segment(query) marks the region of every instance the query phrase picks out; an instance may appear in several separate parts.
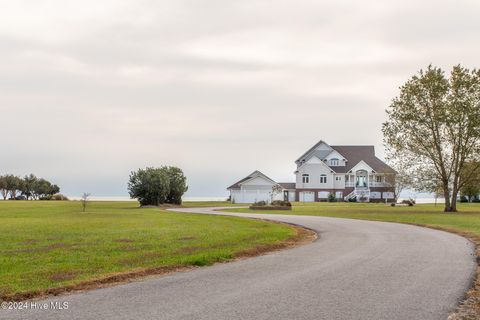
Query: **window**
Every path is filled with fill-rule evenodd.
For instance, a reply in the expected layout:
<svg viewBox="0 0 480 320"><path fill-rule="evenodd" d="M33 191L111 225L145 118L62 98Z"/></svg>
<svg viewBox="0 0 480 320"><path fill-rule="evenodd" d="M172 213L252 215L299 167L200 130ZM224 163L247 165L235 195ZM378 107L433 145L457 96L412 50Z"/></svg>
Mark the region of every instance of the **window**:
<svg viewBox="0 0 480 320"><path fill-rule="evenodd" d="M337 158L334 158L330 159L330 165L333 166L338 166L339 164L339 159Z"/></svg>
<svg viewBox="0 0 480 320"><path fill-rule="evenodd" d="M303 174L302 177L302 183L309 183L309 175L307 174Z"/></svg>
<svg viewBox="0 0 480 320"><path fill-rule="evenodd" d="M376 176L375 180L377 183L381 183L382 181L382 176Z"/></svg>
<svg viewBox="0 0 480 320"><path fill-rule="evenodd" d="M323 174L320 176L320 183L327 183L327 176Z"/></svg>
<svg viewBox="0 0 480 320"><path fill-rule="evenodd" d="M349 182L349 175L346 175L345 177L345 181L348 182Z"/></svg>
<svg viewBox="0 0 480 320"><path fill-rule="evenodd" d="M341 177L340 176L336 176L336 181L341 181Z"/></svg>

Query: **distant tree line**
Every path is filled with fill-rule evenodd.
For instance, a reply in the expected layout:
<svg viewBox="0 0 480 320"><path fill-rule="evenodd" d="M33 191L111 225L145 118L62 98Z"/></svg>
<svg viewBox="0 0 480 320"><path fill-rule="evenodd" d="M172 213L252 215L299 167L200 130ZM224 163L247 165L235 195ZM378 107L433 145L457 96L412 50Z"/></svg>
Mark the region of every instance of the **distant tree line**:
<svg viewBox="0 0 480 320"><path fill-rule="evenodd" d="M32 174L21 177L10 174L0 176L0 193L4 200L10 199L15 200L23 199L26 200L49 200L56 196L55 199L62 200L68 200L63 196L58 194L60 191L60 187L43 178L39 178Z"/></svg>
<svg viewBox="0 0 480 320"><path fill-rule="evenodd" d="M163 166L158 168L148 167L145 169L140 169L131 173L129 178L128 189L131 198L136 198L142 206L149 205L157 206L165 203L172 204L181 204L183 195L188 189L185 177L182 170L179 168L171 166Z"/></svg>

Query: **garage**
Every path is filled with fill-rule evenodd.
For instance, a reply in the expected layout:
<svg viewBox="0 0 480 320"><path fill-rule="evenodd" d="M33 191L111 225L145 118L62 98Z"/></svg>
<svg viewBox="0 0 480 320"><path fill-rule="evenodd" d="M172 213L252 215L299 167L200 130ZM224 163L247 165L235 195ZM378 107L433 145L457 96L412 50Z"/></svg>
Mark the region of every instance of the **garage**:
<svg viewBox="0 0 480 320"><path fill-rule="evenodd" d="M294 183L278 183L268 177L259 171L254 171L253 173L244 178L227 188L230 192L230 200L234 203L246 203L248 204L263 201L268 203L274 200L284 200L284 195L286 191L289 199L294 199L295 191L290 189L294 187Z"/></svg>
<svg viewBox="0 0 480 320"><path fill-rule="evenodd" d="M299 197L301 202L315 202L315 194L314 192L304 191L299 193Z"/></svg>

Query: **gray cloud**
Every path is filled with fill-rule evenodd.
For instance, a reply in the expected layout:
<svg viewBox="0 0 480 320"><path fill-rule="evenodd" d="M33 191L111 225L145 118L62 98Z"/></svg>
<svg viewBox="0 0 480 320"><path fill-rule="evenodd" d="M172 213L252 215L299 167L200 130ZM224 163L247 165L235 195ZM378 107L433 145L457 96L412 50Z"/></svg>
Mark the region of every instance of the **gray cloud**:
<svg viewBox="0 0 480 320"><path fill-rule="evenodd" d="M261 1L100 1L16 0L2 4L0 15L0 107L2 147L0 171L21 174L33 172L59 182L67 194L76 195L88 190L97 195L124 195L129 170L149 165L173 164L181 166L189 176L190 196L213 196L225 194L225 186L258 168L278 180L292 181L295 158L319 139L324 139L333 144L374 144L382 156L381 124L385 117L384 109L398 92L398 87L419 69L431 63L447 69L458 63L474 68L480 54L478 39L480 4L475 1Z"/></svg>

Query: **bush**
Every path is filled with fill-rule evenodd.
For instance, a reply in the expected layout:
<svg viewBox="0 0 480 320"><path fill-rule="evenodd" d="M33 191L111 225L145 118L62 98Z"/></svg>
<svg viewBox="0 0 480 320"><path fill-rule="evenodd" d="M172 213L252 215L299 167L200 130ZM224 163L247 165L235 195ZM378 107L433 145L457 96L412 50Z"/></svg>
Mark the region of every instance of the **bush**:
<svg viewBox="0 0 480 320"><path fill-rule="evenodd" d="M353 198L349 198L348 201L351 202L357 202L357 198L355 197L351 197Z"/></svg>
<svg viewBox="0 0 480 320"><path fill-rule="evenodd" d="M468 198L466 196L462 196L460 199L460 202L464 203L469 202Z"/></svg>
<svg viewBox="0 0 480 320"><path fill-rule="evenodd" d="M330 193L328 197L328 202L337 202L337 199L335 195L336 194Z"/></svg>
<svg viewBox="0 0 480 320"><path fill-rule="evenodd" d="M69 200L68 197L65 196L61 194L55 194L51 196L50 200L65 201Z"/></svg>
<svg viewBox="0 0 480 320"><path fill-rule="evenodd" d="M407 200L402 200L401 203L404 204L408 205L409 206L413 206L415 204L415 200L411 199Z"/></svg>
<svg viewBox="0 0 480 320"><path fill-rule="evenodd" d="M257 206L266 206L266 202L264 201L259 201L257 202L256 202L252 205Z"/></svg>
<svg viewBox="0 0 480 320"><path fill-rule="evenodd" d="M276 201L272 201L271 205L274 206L290 207L292 206L290 202L289 201L275 200Z"/></svg>
<svg viewBox="0 0 480 320"><path fill-rule="evenodd" d="M183 174L182 170L176 167L171 167L163 166L159 168L148 167L145 169L140 169L130 174L128 185L129 194L131 198L136 198L142 206L149 205L157 206L164 203L181 204L181 198L188 188L186 184L186 178Z"/></svg>

